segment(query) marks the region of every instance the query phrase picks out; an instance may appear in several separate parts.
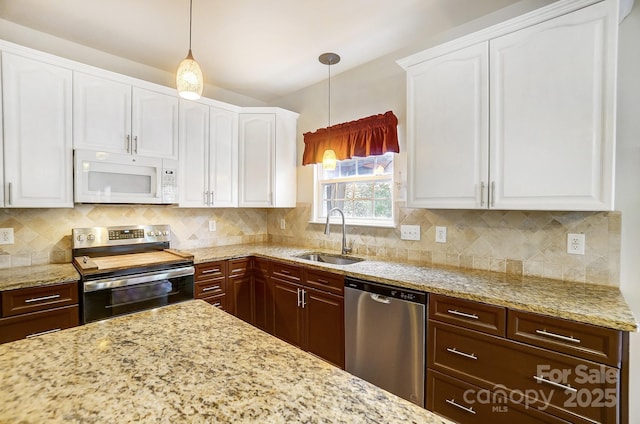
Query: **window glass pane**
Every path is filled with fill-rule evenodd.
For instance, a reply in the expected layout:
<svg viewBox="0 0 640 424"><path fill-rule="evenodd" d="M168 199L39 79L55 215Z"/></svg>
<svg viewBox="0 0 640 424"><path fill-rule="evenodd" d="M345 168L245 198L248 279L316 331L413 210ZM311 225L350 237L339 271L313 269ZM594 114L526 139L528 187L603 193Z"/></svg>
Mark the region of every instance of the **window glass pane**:
<svg viewBox="0 0 640 424"><path fill-rule="evenodd" d="M366 158L362 158L358 160L358 175L360 176L373 175L376 162L376 156L371 156Z"/></svg>
<svg viewBox="0 0 640 424"><path fill-rule="evenodd" d="M354 184L350 182L344 182L336 184L338 185L338 197L345 199L352 199L354 196Z"/></svg>
<svg viewBox="0 0 640 424"><path fill-rule="evenodd" d="M330 179L339 177L340 173L340 169L338 165L334 170L326 170L322 168L322 179ZM322 167L322 165L318 166Z"/></svg>
<svg viewBox="0 0 640 424"><path fill-rule="evenodd" d="M343 161L339 161L340 167L340 176L343 177L347 177L356 175L356 161L354 160L345 160Z"/></svg>
<svg viewBox="0 0 640 424"><path fill-rule="evenodd" d="M324 200L331 199L334 197L335 189L335 184L331 183L332 184L323 184L322 187L322 197Z"/></svg>
<svg viewBox="0 0 640 424"><path fill-rule="evenodd" d="M354 202L354 216L361 218L372 217L372 209L373 203L370 199L365 201L361 200Z"/></svg>
<svg viewBox="0 0 640 424"><path fill-rule="evenodd" d="M379 218L392 218L392 204L391 200L384 199L386 200L376 200L375 203L374 213L374 217Z"/></svg>
<svg viewBox="0 0 640 424"><path fill-rule="evenodd" d="M369 182L364 182L366 183L355 183L354 197L358 199L365 198L369 198L369 199L373 197L373 183Z"/></svg>
<svg viewBox="0 0 640 424"><path fill-rule="evenodd" d="M376 199L383 198L391 199L392 194L391 191L391 182L389 181L384 181L382 182L376 182L374 185L374 196Z"/></svg>
<svg viewBox="0 0 640 424"><path fill-rule="evenodd" d="M353 217L354 215L354 202L350 200L348 200L343 202L343 205L342 210L346 217Z"/></svg>

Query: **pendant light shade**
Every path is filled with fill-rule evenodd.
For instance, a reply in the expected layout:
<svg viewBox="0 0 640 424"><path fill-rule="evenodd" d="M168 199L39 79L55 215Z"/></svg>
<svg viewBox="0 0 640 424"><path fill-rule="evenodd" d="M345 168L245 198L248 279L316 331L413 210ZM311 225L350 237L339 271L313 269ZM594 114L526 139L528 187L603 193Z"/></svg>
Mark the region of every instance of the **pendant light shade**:
<svg viewBox="0 0 640 424"><path fill-rule="evenodd" d="M200 98L202 94L204 85L203 76L200 66L193 57L191 47L192 21L192 0L190 0L190 14L189 37L189 50L187 56L179 65L176 75L176 86L180 97L190 100L195 100Z"/></svg>
<svg viewBox="0 0 640 424"><path fill-rule="evenodd" d="M330 69L331 65L338 63L340 60L340 56L334 53L325 53L320 55L318 59L321 63L328 66L328 126L327 130L330 131L331 123L331 73ZM337 158L334 150L330 149L326 149L323 155L322 165L324 170L336 170Z"/></svg>
<svg viewBox="0 0 640 424"><path fill-rule="evenodd" d="M335 170L336 168L337 162L337 158L334 150L330 149L324 151L323 157L322 164L324 170Z"/></svg>

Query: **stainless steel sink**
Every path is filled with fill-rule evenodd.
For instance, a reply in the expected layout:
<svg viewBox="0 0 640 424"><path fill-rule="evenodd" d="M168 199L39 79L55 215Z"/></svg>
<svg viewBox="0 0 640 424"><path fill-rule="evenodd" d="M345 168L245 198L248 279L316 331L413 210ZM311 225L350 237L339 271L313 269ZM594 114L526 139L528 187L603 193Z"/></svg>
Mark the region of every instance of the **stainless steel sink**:
<svg viewBox="0 0 640 424"><path fill-rule="evenodd" d="M350 256L342 255L338 255L323 253L311 252L313 253L307 253L295 256L295 257L306 260L317 262L327 263L339 265L348 265L359 262L365 259Z"/></svg>

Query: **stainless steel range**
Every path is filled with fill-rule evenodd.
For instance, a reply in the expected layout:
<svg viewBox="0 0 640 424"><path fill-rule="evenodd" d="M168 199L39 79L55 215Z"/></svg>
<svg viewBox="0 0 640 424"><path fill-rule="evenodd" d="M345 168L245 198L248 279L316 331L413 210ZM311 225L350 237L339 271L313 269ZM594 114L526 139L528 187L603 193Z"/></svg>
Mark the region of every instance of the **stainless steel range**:
<svg viewBox="0 0 640 424"><path fill-rule="evenodd" d="M72 230L73 246L72 244L73 263L81 276L80 289L82 322L87 323L125 314L193 299L194 275L193 256L170 249L170 227L166 225L138 225L132 226L77 228Z"/></svg>

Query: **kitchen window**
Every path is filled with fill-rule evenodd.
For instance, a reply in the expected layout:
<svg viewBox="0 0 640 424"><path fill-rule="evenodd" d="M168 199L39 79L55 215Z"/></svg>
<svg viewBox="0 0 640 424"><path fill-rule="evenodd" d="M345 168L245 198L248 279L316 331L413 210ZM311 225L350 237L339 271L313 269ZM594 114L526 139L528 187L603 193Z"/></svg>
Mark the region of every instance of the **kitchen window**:
<svg viewBox="0 0 640 424"><path fill-rule="evenodd" d="M325 222L328 211L335 207L341 208L349 225L394 226L393 164L394 160L393 152L378 156L358 157L337 162L335 170L326 170L320 165L316 165L316 184L315 221Z"/></svg>

